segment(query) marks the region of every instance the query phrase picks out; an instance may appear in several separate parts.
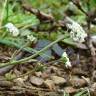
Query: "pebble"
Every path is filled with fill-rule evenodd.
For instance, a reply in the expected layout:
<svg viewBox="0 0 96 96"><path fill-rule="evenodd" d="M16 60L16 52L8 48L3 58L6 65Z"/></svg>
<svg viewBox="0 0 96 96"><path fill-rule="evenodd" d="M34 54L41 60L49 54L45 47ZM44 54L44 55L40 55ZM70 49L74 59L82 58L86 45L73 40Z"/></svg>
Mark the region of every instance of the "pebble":
<svg viewBox="0 0 96 96"><path fill-rule="evenodd" d="M51 80L48 79L44 81L45 86L51 90L55 90L56 88L54 82Z"/></svg>
<svg viewBox="0 0 96 96"><path fill-rule="evenodd" d="M44 82L45 81L41 78L35 76L31 76L33 77L30 77L30 82L34 85L39 86L43 84Z"/></svg>
<svg viewBox="0 0 96 96"><path fill-rule="evenodd" d="M67 81L63 78L58 76L51 76L51 78L56 85L59 85L67 83L65 82Z"/></svg>

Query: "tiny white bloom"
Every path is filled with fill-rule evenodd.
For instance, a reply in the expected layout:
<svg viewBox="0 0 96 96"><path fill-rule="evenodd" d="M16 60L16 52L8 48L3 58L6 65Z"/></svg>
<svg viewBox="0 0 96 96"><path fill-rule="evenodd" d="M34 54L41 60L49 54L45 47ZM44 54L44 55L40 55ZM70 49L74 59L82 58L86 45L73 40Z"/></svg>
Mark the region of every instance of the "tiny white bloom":
<svg viewBox="0 0 96 96"><path fill-rule="evenodd" d="M37 38L32 35L27 35L27 39L31 41L32 42L38 41L37 40Z"/></svg>
<svg viewBox="0 0 96 96"><path fill-rule="evenodd" d="M64 62L66 67L66 68L71 67L72 67L71 63L66 52L65 51L62 55L62 58L66 61Z"/></svg>
<svg viewBox="0 0 96 96"><path fill-rule="evenodd" d="M19 29L16 27L14 27L16 26L11 23L8 23L3 27L7 28L7 29L14 37L19 35Z"/></svg>
<svg viewBox="0 0 96 96"><path fill-rule="evenodd" d="M70 35L70 36L75 42L79 42L80 43L84 42L86 37L87 37L87 34L79 24L71 19L72 18L66 17L66 19L69 23L66 24L67 27L71 30Z"/></svg>

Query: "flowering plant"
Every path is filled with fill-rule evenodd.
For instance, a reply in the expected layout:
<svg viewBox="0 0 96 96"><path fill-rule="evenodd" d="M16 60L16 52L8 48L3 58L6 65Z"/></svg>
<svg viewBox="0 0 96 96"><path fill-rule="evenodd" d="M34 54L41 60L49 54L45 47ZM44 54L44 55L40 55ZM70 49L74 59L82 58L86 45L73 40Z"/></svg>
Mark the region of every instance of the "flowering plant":
<svg viewBox="0 0 96 96"><path fill-rule="evenodd" d="M71 63L66 52L64 52L61 57L65 64L66 68L71 67L72 67Z"/></svg>
<svg viewBox="0 0 96 96"><path fill-rule="evenodd" d="M8 31L13 35L11 36L15 36L14 37L19 35L19 30L16 26L11 23L8 23L4 26L7 30Z"/></svg>
<svg viewBox="0 0 96 96"><path fill-rule="evenodd" d="M69 22L66 24L67 28L71 30L70 35L70 36L73 40L73 41L77 42L82 43L84 42L86 37L87 37L87 34L81 26L76 22L70 18L68 17L66 17L66 20Z"/></svg>

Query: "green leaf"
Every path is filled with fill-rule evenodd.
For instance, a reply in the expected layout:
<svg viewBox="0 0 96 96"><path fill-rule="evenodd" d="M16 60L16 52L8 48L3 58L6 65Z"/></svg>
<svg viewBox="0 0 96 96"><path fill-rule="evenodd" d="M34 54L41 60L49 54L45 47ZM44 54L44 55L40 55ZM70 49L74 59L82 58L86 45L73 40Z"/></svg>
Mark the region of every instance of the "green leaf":
<svg viewBox="0 0 96 96"><path fill-rule="evenodd" d="M79 92L74 95L75 96L89 96L84 94L88 92L85 90L83 90Z"/></svg>
<svg viewBox="0 0 96 96"><path fill-rule="evenodd" d="M37 19L35 15L29 14L24 14L18 13L20 14L16 14L14 15L9 17L8 20L8 21L18 25L21 26L22 26L29 24L27 25L31 24L31 26L33 26L39 24L39 20Z"/></svg>
<svg viewBox="0 0 96 96"><path fill-rule="evenodd" d="M75 44L73 40L74 39L68 38L65 39L61 41L65 42L63 43L69 44L75 46Z"/></svg>
<svg viewBox="0 0 96 96"><path fill-rule="evenodd" d="M96 2L96 0L92 0L94 1L95 4Z"/></svg>

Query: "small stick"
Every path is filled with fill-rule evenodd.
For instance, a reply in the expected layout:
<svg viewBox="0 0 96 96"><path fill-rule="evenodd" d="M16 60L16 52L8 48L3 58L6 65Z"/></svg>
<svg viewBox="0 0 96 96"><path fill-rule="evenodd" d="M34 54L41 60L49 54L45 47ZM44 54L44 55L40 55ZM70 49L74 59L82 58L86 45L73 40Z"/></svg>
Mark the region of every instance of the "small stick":
<svg viewBox="0 0 96 96"><path fill-rule="evenodd" d="M38 17L40 21L51 21L49 22L54 21L54 17L52 15L44 13L45 12L40 11L37 9L31 7L27 5L25 5L23 4L22 6L25 10L30 12L31 13L32 13L37 16L37 19Z"/></svg>

